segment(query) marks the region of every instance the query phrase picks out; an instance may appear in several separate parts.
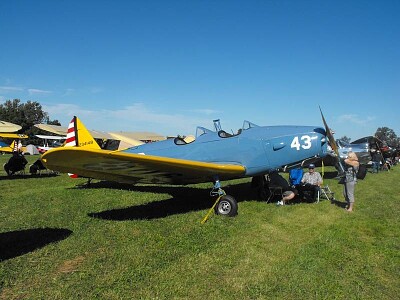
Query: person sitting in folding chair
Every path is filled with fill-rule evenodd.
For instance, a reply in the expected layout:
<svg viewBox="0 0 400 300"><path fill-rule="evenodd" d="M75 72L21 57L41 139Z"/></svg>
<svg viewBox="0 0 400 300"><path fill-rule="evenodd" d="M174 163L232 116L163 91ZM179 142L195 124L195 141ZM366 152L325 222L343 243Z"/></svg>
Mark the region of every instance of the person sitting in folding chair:
<svg viewBox="0 0 400 300"><path fill-rule="evenodd" d="M269 184L273 185L274 186L278 186L282 188L282 199L276 203L278 204L276 205L285 205L287 201L292 200L298 193L298 192L295 188L291 187L287 181L276 171L275 171L269 174Z"/></svg>
<svg viewBox="0 0 400 300"><path fill-rule="evenodd" d="M315 165L310 163L309 167L309 171L305 173L304 174L299 187L303 193L305 191L309 191L313 194L311 196L313 201L317 201L319 196L320 188L323 181L321 176L320 173L315 171Z"/></svg>

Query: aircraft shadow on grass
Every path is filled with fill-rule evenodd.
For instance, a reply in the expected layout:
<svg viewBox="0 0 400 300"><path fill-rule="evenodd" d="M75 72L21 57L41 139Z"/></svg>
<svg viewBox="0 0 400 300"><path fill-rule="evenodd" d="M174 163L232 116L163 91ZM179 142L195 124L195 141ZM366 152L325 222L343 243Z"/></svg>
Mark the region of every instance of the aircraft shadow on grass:
<svg viewBox="0 0 400 300"><path fill-rule="evenodd" d="M72 233L73 232L67 229L49 228L39 228L35 229L30 229L0 233L0 261L14 258L28 253L52 243L60 241L68 237Z"/></svg>
<svg viewBox="0 0 400 300"><path fill-rule="evenodd" d="M21 180L35 178L47 178L59 176L59 174L55 173L47 173L43 174L15 174L10 176L6 175L0 175L0 180Z"/></svg>
<svg viewBox="0 0 400 300"><path fill-rule="evenodd" d="M133 220L148 220L162 218L172 215L188 213L188 212L209 209L212 207L216 199L209 196L209 190L192 187L162 186L137 186L127 185L111 182L102 181L97 183L91 183L90 188L113 188L118 189L133 190L141 192L169 194L173 197L165 200L149 202L145 204L132 206L124 208L108 210L100 212L88 213L90 217L116 221ZM240 183L242 184L228 185L225 188L226 191L233 192L237 195L237 202L255 200L254 191L250 189L250 183Z"/></svg>

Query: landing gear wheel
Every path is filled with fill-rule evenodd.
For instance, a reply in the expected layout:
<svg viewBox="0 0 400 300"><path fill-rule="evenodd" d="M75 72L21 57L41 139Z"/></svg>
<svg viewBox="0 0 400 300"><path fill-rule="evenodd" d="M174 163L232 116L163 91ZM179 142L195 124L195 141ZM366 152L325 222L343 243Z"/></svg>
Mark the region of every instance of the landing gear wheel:
<svg viewBox="0 0 400 300"><path fill-rule="evenodd" d="M217 215L221 215L225 216L232 217L236 216L238 212L238 206L237 202L234 197L233 197L229 195L223 195L220 200L215 207L215 212Z"/></svg>

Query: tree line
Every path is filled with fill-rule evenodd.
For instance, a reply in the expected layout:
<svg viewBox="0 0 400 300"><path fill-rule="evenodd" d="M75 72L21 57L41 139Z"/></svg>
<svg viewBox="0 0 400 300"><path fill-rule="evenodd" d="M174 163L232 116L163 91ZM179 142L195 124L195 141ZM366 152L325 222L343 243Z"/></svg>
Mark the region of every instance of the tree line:
<svg viewBox="0 0 400 300"><path fill-rule="evenodd" d="M50 120L48 113L44 111L40 103L33 101L27 101L26 103L22 103L19 98L12 100L7 100L2 104L0 104L0 120L13 123L21 126L22 128L17 132L19 133L28 135L30 137L23 143L32 144L36 144L36 145L40 143L40 139L35 137L36 134L40 134L41 130L33 126L33 125L41 123L44 124L61 125L58 120Z"/></svg>
<svg viewBox="0 0 400 300"><path fill-rule="evenodd" d="M387 127L379 127L376 131L374 135L377 138L385 144L394 148L400 148L400 137L397 136L394 130ZM346 143L350 143L352 139L346 136L344 136L339 139L340 140Z"/></svg>

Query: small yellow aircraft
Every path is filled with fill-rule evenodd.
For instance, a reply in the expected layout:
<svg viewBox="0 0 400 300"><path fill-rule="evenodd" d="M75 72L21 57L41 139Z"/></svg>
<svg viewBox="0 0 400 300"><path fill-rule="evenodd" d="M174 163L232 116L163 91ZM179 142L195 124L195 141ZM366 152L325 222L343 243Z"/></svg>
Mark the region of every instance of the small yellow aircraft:
<svg viewBox="0 0 400 300"><path fill-rule="evenodd" d="M0 154L7 153L11 153L15 150L18 151L18 142L15 141L17 140L24 139L28 138L28 136L23 134L20 134L14 133L23 128L19 125L4 121L0 121L0 139L4 139L11 140L12 138L13 142L10 145L2 143L1 141L0 146ZM22 152L26 150L25 147L19 150L23 151Z"/></svg>
<svg viewBox="0 0 400 300"><path fill-rule="evenodd" d="M1 154L6 153L11 153L15 151L18 151L18 140L24 139L28 138L28 136L23 134L7 133L0 133L0 138L5 139L13 139L12 143L8 146L4 146L0 147L0 152ZM19 149L20 152L24 152L26 151L26 147L23 147Z"/></svg>

